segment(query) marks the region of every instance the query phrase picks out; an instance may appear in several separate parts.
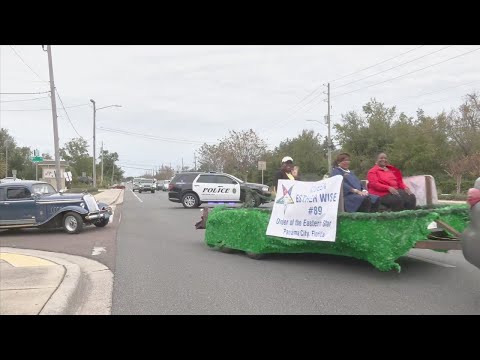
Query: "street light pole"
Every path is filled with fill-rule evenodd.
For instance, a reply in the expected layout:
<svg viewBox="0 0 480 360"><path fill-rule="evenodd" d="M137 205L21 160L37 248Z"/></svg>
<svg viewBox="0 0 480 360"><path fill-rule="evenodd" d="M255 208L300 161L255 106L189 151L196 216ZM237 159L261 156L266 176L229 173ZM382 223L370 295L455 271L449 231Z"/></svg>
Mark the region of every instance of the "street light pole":
<svg viewBox="0 0 480 360"><path fill-rule="evenodd" d="M327 115L328 129L328 170L329 174L332 168L332 154L331 150L332 146L331 141L331 132L330 134L331 129L330 112L330 84L329 82L327 86L328 100L328 111Z"/></svg>
<svg viewBox="0 0 480 360"><path fill-rule="evenodd" d="M96 105L95 101L91 99L90 101L92 102L93 106L93 171L92 175L93 179L93 187L96 188Z"/></svg>
<svg viewBox="0 0 480 360"><path fill-rule="evenodd" d="M110 105L102 107L97 109L95 101L93 99L89 100L92 102L93 106L93 187L96 188L96 111L107 108L112 107L123 107L120 105ZM102 176L101 181L103 185L103 141L102 143Z"/></svg>
<svg viewBox="0 0 480 360"><path fill-rule="evenodd" d="M103 181L104 165L104 155L103 142L102 140L101 157L101 185L103 188Z"/></svg>

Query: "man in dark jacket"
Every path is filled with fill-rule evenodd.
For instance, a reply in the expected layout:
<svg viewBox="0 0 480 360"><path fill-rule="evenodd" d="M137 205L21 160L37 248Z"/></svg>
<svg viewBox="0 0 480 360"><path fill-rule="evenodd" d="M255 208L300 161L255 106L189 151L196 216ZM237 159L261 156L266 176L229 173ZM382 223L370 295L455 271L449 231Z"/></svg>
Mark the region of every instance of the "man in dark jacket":
<svg viewBox="0 0 480 360"><path fill-rule="evenodd" d="M282 179L289 180L294 180L294 176L291 174L293 167L293 160L291 157L287 156L282 159L282 163L281 167L275 174L274 181L275 191L278 191L278 180Z"/></svg>

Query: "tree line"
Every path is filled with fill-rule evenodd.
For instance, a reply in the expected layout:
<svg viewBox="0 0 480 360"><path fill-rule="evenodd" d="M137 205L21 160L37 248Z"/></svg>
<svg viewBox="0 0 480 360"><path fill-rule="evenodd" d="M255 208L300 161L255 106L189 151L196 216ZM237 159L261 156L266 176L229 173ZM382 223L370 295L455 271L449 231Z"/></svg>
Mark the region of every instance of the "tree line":
<svg viewBox="0 0 480 360"><path fill-rule="evenodd" d="M361 112L351 111L341 115L340 122L334 125L335 133L333 151L333 159L340 152L350 152L352 161L351 167L359 177L365 179L367 171L373 166L378 153L387 152L390 162L401 169L405 176L428 174L434 176L440 193L460 193L471 187L473 180L480 175L480 96L476 92L465 96L462 104L457 108L434 115L428 115L420 108L413 118L372 98L364 105ZM222 171L251 182L261 182L261 173L258 169L258 161L267 161L267 168L264 174L264 184L273 185L274 174L278 169L284 156L291 156L300 168L301 179L311 181L322 179L329 171L327 163L328 146L326 136L304 128L296 137L284 139L273 150L269 150L266 141L252 129L238 131L229 130L226 136L213 145L204 144L197 150L199 171ZM9 177L12 169L16 169L18 178L35 179L35 166L31 161L32 150L28 147L18 147L6 129L0 129L0 178L5 175L5 146L9 151L8 161ZM92 177L92 158L88 151L86 139L78 138L65 143L60 152L62 159L69 161L69 169L77 179L84 172ZM120 159L117 153L103 150L104 170L104 183L114 183L122 181L124 172L116 163ZM173 168L162 166L154 176L160 180L169 179L176 173ZM97 176L101 175L100 155L97 161ZM42 154L45 159L51 159L50 154Z"/></svg>
<svg viewBox="0 0 480 360"><path fill-rule="evenodd" d="M17 178L24 179L35 179L35 164L31 161L33 150L29 147L22 147L18 146L14 138L9 134L7 130L2 128L0 131L0 179L5 176L6 161L5 161L7 146L8 148L8 176L12 176L12 170L17 170ZM74 185L80 182L83 172L91 181L93 171L92 167L93 163L93 158L88 151L88 144L86 140L82 138L74 138L64 144L60 151L60 155L62 159L68 161L66 171L72 172ZM122 181L124 172L120 167L115 164L119 159L118 153L106 150L102 150L96 162L97 184L100 184L101 166L101 159L103 153L103 163L104 185L108 185ZM45 153L41 155L46 160L53 160L52 155Z"/></svg>
<svg viewBox="0 0 480 360"><path fill-rule="evenodd" d="M361 178L365 179L367 171L374 165L377 154L384 151L388 154L390 162L401 169L405 176L430 174L435 177L439 193L461 193L471 186L473 180L480 175L480 99L477 93L465 95L464 101L458 108L432 116L419 109L415 117L410 117L402 112L398 112L396 106L388 107L374 98L363 106L361 112L351 111L341 115L341 121L333 126L336 132L334 138L333 159L339 152L347 152L351 154L352 162L351 167ZM231 131L215 145L203 144L198 151L200 171L223 171L248 181L261 182L261 173L257 168L258 160L267 161L267 170L264 174L264 184L272 185L275 171L280 167L281 159L287 155L293 157L295 164L299 166L302 179L312 181L322 179L329 171L327 163L328 146L326 137L305 128L298 136L284 140L272 150L267 149L266 141L251 129L243 131Z"/></svg>

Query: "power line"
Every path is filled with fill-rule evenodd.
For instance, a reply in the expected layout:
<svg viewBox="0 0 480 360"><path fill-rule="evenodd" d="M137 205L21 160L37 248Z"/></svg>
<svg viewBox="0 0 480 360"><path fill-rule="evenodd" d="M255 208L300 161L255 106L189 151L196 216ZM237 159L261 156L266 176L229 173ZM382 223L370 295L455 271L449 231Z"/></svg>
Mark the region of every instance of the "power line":
<svg viewBox="0 0 480 360"><path fill-rule="evenodd" d="M431 92L420 94L413 96L406 97L398 99L399 100L407 99L412 98L418 98L424 96L442 92L445 91L463 86L469 85L475 83L480 82L480 80L476 80L462 84L449 87L445 88ZM435 101L422 104L422 105L418 106L418 108L428 105L445 101L449 100L451 99L442 99L444 100ZM288 123L283 124L283 125L276 127L276 129L280 129L285 127ZM396 101L395 99L395 105L400 104L398 103L402 103L405 101ZM316 105L313 105L306 111L310 111ZM324 127L326 125L320 124Z"/></svg>
<svg viewBox="0 0 480 360"><path fill-rule="evenodd" d="M124 130L107 128L103 127L98 127L99 130L120 134L124 135L135 136L152 140L156 140L160 141L171 142L181 143L195 145L200 145L208 142L195 141L191 140L180 139L170 138L159 137L145 134L136 133L129 131Z"/></svg>
<svg viewBox="0 0 480 360"><path fill-rule="evenodd" d="M380 74L402 66L407 64L418 60L444 50L452 46L453 45L450 45L421 56L419 57L408 61L397 65L390 68L367 76L336 87L336 89L355 83L360 81ZM307 106L311 103L317 99L322 95L317 95L309 101L302 106L298 111L299 111Z"/></svg>
<svg viewBox="0 0 480 360"><path fill-rule="evenodd" d="M4 92L0 93L0 95L32 95L41 94L50 93L50 91L45 91L41 92Z"/></svg>
<svg viewBox="0 0 480 360"><path fill-rule="evenodd" d="M402 56L415 50L424 46L425 45L421 45L421 46L416 47L400 54L390 58L383 61L367 67L349 74L330 81L327 81L331 83L358 73L363 71L374 67L394 59ZM295 105L292 108L293 112L291 115L301 110L304 106L297 110L294 110L295 107L298 106L304 101L316 92L322 87L320 86L316 88L303 98ZM309 102L307 104L311 102L309 100ZM317 97L314 98L318 98L318 95Z"/></svg>
<svg viewBox="0 0 480 360"><path fill-rule="evenodd" d="M59 93L57 89L55 87L55 90L61 103L63 109L65 113L70 124L79 137L82 137L77 130L73 124L64 105Z"/></svg>
<svg viewBox="0 0 480 360"><path fill-rule="evenodd" d="M331 97L331 98L335 98L355 92L361 90L375 86L381 84L398 79L399 78L415 73L426 69L446 62L454 59L471 53L480 50L480 48L477 48L470 51L457 55L436 63L427 66L395 77L379 82L354 90L336 95ZM317 102L319 103L314 104L307 109L306 112L310 111L315 107L319 105L321 103ZM288 118L283 121L289 120L289 118ZM279 127L276 128L282 128L283 126Z"/></svg>
<svg viewBox="0 0 480 360"><path fill-rule="evenodd" d="M409 99L412 98L416 98L433 94L456 88L463 86L469 85L475 83L480 82L480 80L474 80L474 81L458 85L453 86L427 93L415 95L416 96L410 96L398 99L399 100Z"/></svg>
<svg viewBox="0 0 480 360"><path fill-rule="evenodd" d="M336 86L336 89L349 85L368 78L372 77L399 67L418 60L444 50L452 46L453 45L449 45L442 48L429 53L406 62L402 63L390 68L365 77L359 79L339 86Z"/></svg>
<svg viewBox="0 0 480 360"><path fill-rule="evenodd" d="M49 96L45 96L43 97L31 98L27 99L13 100L6 100L0 101L2 103L17 102L32 101L42 99L49 98Z"/></svg>
<svg viewBox="0 0 480 360"><path fill-rule="evenodd" d="M344 76L329 81L327 82L332 83L334 82L350 76L358 73L371 68L379 65L394 59L402 56L415 50L424 46L425 45L421 45L398 55L383 61L370 66L354 72Z"/></svg>
<svg viewBox="0 0 480 360"><path fill-rule="evenodd" d="M9 45L9 46L12 50L23 63L26 66L42 81L46 83L48 83L48 82L44 80L31 68L17 52L13 47L14 46Z"/></svg>
<svg viewBox="0 0 480 360"><path fill-rule="evenodd" d="M293 109L299 105L305 100L319 90L322 86L319 86L311 92L305 97L301 100L295 105L293 106L292 110L293 110L283 122L289 120L292 116L296 114L304 108L315 100L319 98L322 94L315 96L307 102L302 105L297 109ZM395 56L375 64L354 72L349 74L330 81L330 83L350 76L361 72L397 58L414 51L424 46L425 45L421 45ZM446 47L410 61L408 62L412 62L421 58L442 50L450 46L446 46ZM381 72L385 72L397 67L403 65L401 64ZM341 87L348 85L348 83L340 86ZM380 73L378 73L373 75L369 75L368 77L376 75ZM363 80L360 79L356 81Z"/></svg>
<svg viewBox="0 0 480 360"><path fill-rule="evenodd" d="M51 108L46 108L42 109L5 109L0 111L12 112L33 111L51 111ZM72 108L88 106L90 104L79 104L81 105L77 105L66 107L67 108Z"/></svg>
<svg viewBox="0 0 480 360"><path fill-rule="evenodd" d="M333 98L335 98L348 94L361 90L375 86L381 84L398 79L399 78L415 73L426 69L446 62L454 59L471 53L480 50L480 48L476 48L476 49L463 53L453 57L447 59L427 66L395 77L376 83L351 91L339 94L340 95L333 96Z"/></svg>

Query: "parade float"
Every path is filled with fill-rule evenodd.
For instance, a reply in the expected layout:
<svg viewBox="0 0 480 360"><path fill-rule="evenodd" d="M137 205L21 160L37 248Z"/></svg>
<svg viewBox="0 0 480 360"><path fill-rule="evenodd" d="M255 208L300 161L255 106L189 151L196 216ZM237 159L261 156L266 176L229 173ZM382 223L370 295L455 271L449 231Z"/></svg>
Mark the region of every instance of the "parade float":
<svg viewBox="0 0 480 360"><path fill-rule="evenodd" d="M281 180L284 192L276 195L273 209L265 208L231 208L223 206L211 209L204 208L201 222L197 224L197 228L205 228L205 242L207 246L224 251L236 250L245 252L247 256L258 259L268 254L283 253L317 253L351 257L369 262L380 271L402 270L396 260L405 255L413 248L429 249L438 251L461 250L459 238L469 222L469 207L465 205L439 205L433 179L430 175L411 179L410 188L416 190L418 209L398 212L360 213L343 213L343 200L341 190L341 179L332 178L313 183Z"/></svg>

